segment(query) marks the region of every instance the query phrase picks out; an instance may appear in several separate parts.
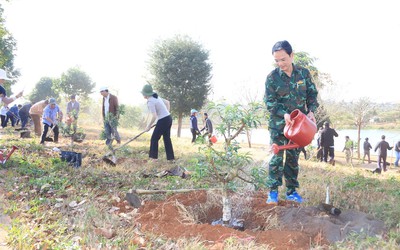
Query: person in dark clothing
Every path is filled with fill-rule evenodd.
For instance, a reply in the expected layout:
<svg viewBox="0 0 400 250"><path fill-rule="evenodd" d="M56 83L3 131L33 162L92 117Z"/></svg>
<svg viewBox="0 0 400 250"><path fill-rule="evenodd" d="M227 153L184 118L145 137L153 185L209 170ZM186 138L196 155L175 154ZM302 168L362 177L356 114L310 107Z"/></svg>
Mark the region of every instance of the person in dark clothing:
<svg viewBox="0 0 400 250"><path fill-rule="evenodd" d="M369 157L368 158L368 163L371 163L370 156L370 149L372 149L372 147L368 140L369 140L369 138L365 138L364 144L363 145L364 153L362 161L363 164L364 162L365 156Z"/></svg>
<svg viewBox="0 0 400 250"><path fill-rule="evenodd" d="M6 114L5 126L7 126L9 120L11 120L11 126L14 127L19 119L20 119L18 113L18 108L16 104L10 108Z"/></svg>
<svg viewBox="0 0 400 250"><path fill-rule="evenodd" d="M381 171L382 169L382 161L383 163L383 171L387 171L386 167L387 161L386 163L387 155L387 150L391 150L393 147L390 146L388 142L385 141L385 135L382 135L381 138L382 138L381 142L378 143L374 150L376 152L379 148L378 161L378 167Z"/></svg>
<svg viewBox="0 0 400 250"><path fill-rule="evenodd" d="M324 124L324 128L321 133L321 145L323 152L323 160L324 162L328 162L327 158L329 154L329 163L334 164L334 137L338 137L338 133L332 128L330 128L330 126L329 122L325 122Z"/></svg>
<svg viewBox="0 0 400 250"><path fill-rule="evenodd" d="M205 125L201 130L201 132L205 130L206 130L205 134L203 135L205 136L207 135L209 139L209 144L212 145L212 142L210 140L212 136L213 132L213 125L210 119L209 118L207 113L204 113Z"/></svg>
<svg viewBox="0 0 400 250"><path fill-rule="evenodd" d="M198 127L197 117L196 116L198 112L196 109L191 109L190 125L190 129L192 134L192 141L190 142L194 143L198 134L200 134L200 131Z"/></svg>
<svg viewBox="0 0 400 250"><path fill-rule="evenodd" d="M29 119L29 111L32 105L33 104L29 103L27 104L22 105L22 106L19 110L19 116L21 120L21 129L27 128L25 127L27 126Z"/></svg>
<svg viewBox="0 0 400 250"><path fill-rule="evenodd" d="M303 151L304 157L307 161L307 153L305 147L301 147L300 150L302 153Z"/></svg>
<svg viewBox="0 0 400 250"><path fill-rule="evenodd" d="M317 139L317 160L323 161L323 150L321 146L321 136L323 128L323 126L321 127L320 128L318 132Z"/></svg>

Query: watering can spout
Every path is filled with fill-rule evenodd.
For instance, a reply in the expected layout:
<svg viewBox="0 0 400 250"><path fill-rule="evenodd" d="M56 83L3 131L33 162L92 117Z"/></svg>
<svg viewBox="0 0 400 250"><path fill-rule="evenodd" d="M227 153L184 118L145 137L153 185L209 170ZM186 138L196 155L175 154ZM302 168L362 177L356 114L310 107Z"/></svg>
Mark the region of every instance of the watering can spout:
<svg viewBox="0 0 400 250"><path fill-rule="evenodd" d="M279 146L276 144L272 144L271 148L274 154L278 154L280 150L294 149L297 148L304 147L311 143L317 130L316 124L303 113L297 109L290 113L290 117L293 122L285 125L284 130L284 136L290 140L288 144Z"/></svg>

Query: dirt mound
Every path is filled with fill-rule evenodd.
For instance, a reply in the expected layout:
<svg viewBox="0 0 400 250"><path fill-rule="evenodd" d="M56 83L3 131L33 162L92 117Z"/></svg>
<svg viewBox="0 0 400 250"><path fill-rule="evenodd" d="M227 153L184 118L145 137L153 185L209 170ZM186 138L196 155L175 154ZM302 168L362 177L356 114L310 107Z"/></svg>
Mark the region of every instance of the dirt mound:
<svg viewBox="0 0 400 250"><path fill-rule="evenodd" d="M265 192L248 193L240 195L235 193L232 197L233 211L233 217L243 221L245 230L241 231L219 225L213 226L212 222L218 220L222 217L221 199L220 195L214 192L197 191L183 194L170 195L165 201L146 201L140 209L137 221L141 226L141 230L164 236L171 239L188 238L197 238L209 245L221 244L226 238L234 237L243 242L254 241L258 244L264 244L279 249L309 249L311 245L325 245L343 239L351 232L364 232L371 235L382 234L384 230L383 222L374 220L366 214L355 211L344 211L338 216L330 215L316 207L304 207L288 202L280 202L278 206L269 205L265 204L266 197Z"/></svg>

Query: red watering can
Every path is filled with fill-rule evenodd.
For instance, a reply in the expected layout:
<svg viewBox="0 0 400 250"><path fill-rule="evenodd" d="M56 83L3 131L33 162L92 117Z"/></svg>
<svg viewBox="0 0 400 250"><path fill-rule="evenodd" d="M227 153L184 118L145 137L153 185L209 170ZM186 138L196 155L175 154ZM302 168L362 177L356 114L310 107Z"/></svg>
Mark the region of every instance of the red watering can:
<svg viewBox="0 0 400 250"><path fill-rule="evenodd" d="M2 150L0 150L0 162L1 164L2 162L3 166L10 157L16 149L19 149L15 146L12 146L12 147L11 151L7 154L5 160L4 158L4 154Z"/></svg>
<svg viewBox="0 0 400 250"><path fill-rule="evenodd" d="M316 124L303 113L297 109L290 113L290 117L293 122L292 124L286 124L284 128L284 134L287 139L289 139L289 143L285 145L279 146L273 143L271 147L274 154L278 154L279 150L293 149L306 146L311 143L317 130Z"/></svg>

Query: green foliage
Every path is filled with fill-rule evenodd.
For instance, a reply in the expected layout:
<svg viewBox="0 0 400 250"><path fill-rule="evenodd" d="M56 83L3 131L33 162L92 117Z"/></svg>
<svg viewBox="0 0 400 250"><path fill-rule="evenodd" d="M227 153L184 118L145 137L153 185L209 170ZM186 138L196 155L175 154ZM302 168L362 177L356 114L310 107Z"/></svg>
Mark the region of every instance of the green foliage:
<svg viewBox="0 0 400 250"><path fill-rule="evenodd" d="M83 71L80 68L76 67L74 68L70 68L67 72L62 73L61 78L57 81L56 85L58 89L67 96L74 95L78 95L83 97L87 97L91 93L93 92L93 88L95 87L95 83L93 83L90 77Z"/></svg>
<svg viewBox="0 0 400 250"><path fill-rule="evenodd" d="M11 33L9 32L5 26L5 21L3 17L3 9L0 4L0 68L5 70L8 74L9 77L14 80L4 82L6 83L4 85L7 91L7 93L11 93L11 89L10 86L15 83L20 74L19 70L14 68L14 61L15 55L14 53L17 47L17 44Z"/></svg>
<svg viewBox="0 0 400 250"><path fill-rule="evenodd" d="M131 106L124 105L124 115L120 117L119 122L121 126L121 127L128 128L134 128L138 127L140 122L142 119L142 112L140 108L139 107Z"/></svg>
<svg viewBox="0 0 400 250"><path fill-rule="evenodd" d="M238 178L240 172L243 174L247 174L243 171L243 167L250 163L251 159L249 153L239 153L240 146L238 142L233 142L233 143L225 147L225 151L222 152L217 150L210 146L202 148L202 150L206 157L208 163L209 163L208 167L213 173L217 180L225 185L229 184L236 178Z"/></svg>
<svg viewBox="0 0 400 250"><path fill-rule="evenodd" d="M267 168L262 168L258 166L252 168L250 174L252 179L252 183L254 184L256 190L260 189L261 188L266 188L268 187L266 181L264 180L268 180L268 172Z"/></svg>
<svg viewBox="0 0 400 250"><path fill-rule="evenodd" d="M211 88L209 82L211 78L212 65L208 63L209 57L209 52L203 49L201 45L190 38L186 36L178 36L158 42L151 51L150 56L149 70L153 77L152 82L156 90L160 93L162 97L170 101L172 114L179 117L183 114L188 112L192 108L200 109L203 106Z"/></svg>
<svg viewBox="0 0 400 250"><path fill-rule="evenodd" d="M33 104L39 101L52 97L56 99L59 99L59 95L58 91L54 89L54 87L56 80L49 77L42 77L36 84L29 97L29 99Z"/></svg>
<svg viewBox="0 0 400 250"><path fill-rule="evenodd" d="M234 140L238 135L247 129L256 128L262 123L260 121L261 117L260 115L261 105L257 103L249 104L247 108L239 104L228 105L230 104L219 104L211 102L208 106L208 109L215 115L217 115L221 122L219 124L216 128L217 131L224 136L225 140L224 144L223 151L218 150L209 145L201 149L205 155L210 169L214 174L217 180L221 182L225 185L230 185L235 178L241 178L240 174L248 176L250 175L244 171L244 167L252 160L247 152L246 154L239 153L240 145ZM198 143L207 141L199 139Z"/></svg>
<svg viewBox="0 0 400 250"><path fill-rule="evenodd" d="M208 109L213 112L217 115L221 122L216 126L216 130L222 135L224 136L225 142L228 145L241 133L251 129L259 127L261 124L261 120L263 116L262 110L262 105L259 103L251 103L246 107L242 105L238 104L233 104L233 105L221 103L219 104L212 102L208 103Z"/></svg>

